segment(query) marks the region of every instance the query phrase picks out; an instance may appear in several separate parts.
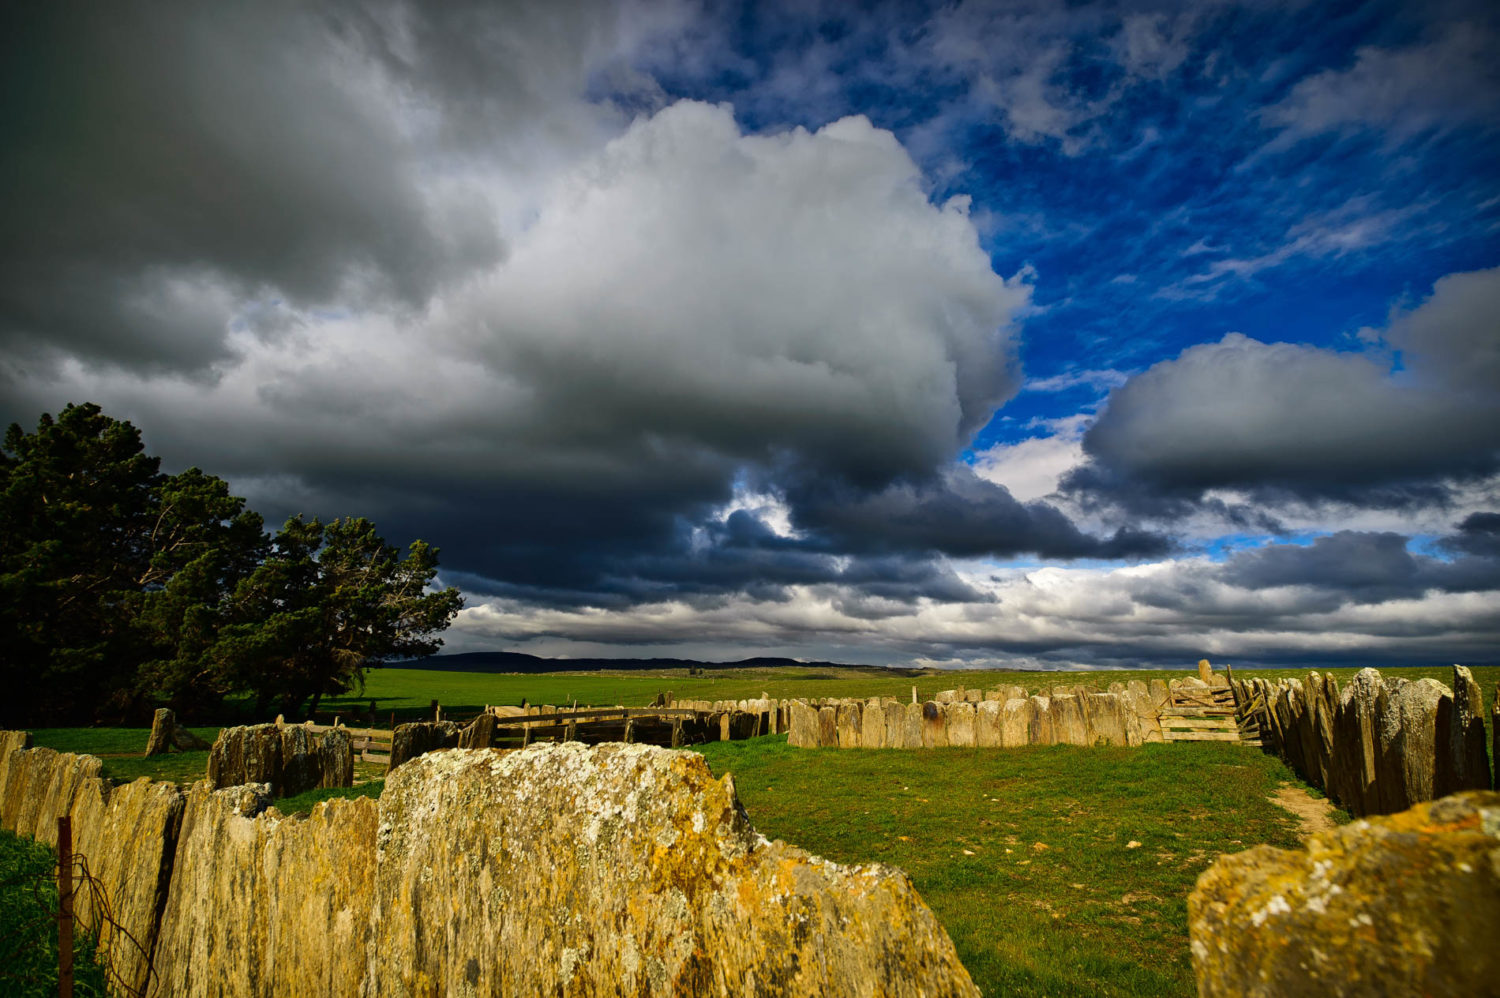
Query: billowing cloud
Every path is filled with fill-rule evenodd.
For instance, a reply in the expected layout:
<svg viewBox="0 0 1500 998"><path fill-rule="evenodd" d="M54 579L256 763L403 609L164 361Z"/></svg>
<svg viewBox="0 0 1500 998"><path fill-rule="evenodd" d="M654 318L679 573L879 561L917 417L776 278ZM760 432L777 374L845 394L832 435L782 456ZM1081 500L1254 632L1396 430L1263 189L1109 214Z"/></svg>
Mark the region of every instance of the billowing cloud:
<svg viewBox="0 0 1500 998"><path fill-rule="evenodd" d="M767 136L745 136L726 107L682 101L636 123L559 175L538 198L533 221L510 237L504 258L429 297L419 314L370 304L331 315L282 304L267 336L250 324L230 330L211 382L68 366L53 383L31 379L19 392L30 400L93 397L148 428L155 446L247 482L272 512L300 503L336 513L353 507L444 544L455 568L524 586L590 589L609 577L679 572L650 561L684 554L684 531L725 502L746 467L771 480L819 481L858 509L864 535L880 531L863 496L935 475L1018 386L1009 320L1028 301L1028 286L995 275L960 198L935 207L923 191L920 172L896 139L859 118ZM892 551L1053 549L1082 555L1104 551L1051 510L1027 511L990 485L991 495L942 493L945 508L979 503L969 523L987 528L982 538L928 532L886 545ZM836 513L822 488L791 515L848 534L853 517ZM725 576L744 581L756 566L745 563Z"/></svg>
<svg viewBox="0 0 1500 998"><path fill-rule="evenodd" d="M1399 366L1381 350L1349 353L1288 343L1263 343L1234 333L1157 364L1114 391L1103 414L1084 436L1084 448L1095 466L1073 477L1073 488L1133 489L1192 498L1217 488L1335 499L1358 496L1374 504L1441 500L1448 482L1493 474L1500 449L1500 328L1500 273L1500 269L1448 276L1436 284L1431 296L1418 307L1395 315L1386 331L1387 342L1399 351Z"/></svg>

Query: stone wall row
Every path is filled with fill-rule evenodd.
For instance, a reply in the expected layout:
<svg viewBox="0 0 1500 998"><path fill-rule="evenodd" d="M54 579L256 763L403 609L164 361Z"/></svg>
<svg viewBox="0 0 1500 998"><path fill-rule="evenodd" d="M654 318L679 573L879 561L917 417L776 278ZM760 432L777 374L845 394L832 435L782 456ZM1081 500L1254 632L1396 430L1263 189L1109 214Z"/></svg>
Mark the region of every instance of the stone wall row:
<svg viewBox="0 0 1500 998"><path fill-rule="evenodd" d="M268 784L215 789L205 780L188 790L144 779L119 787L100 777L99 759L32 747L24 734L0 732L0 825L47 841L59 815L72 815L76 848L103 887L120 933L108 927L97 904L79 907L84 928L101 932L101 952L127 993L157 996L277 996L683 994L978 996L949 939L902 871L879 865L842 867L756 833L737 800L731 776L715 780L702 756L641 745L538 745L510 752L460 748L423 754L389 775L382 797L323 802L306 817L284 817L271 805Z"/></svg>
<svg viewBox="0 0 1500 998"><path fill-rule="evenodd" d="M1312 672L1304 679L1235 681L1238 702L1253 706L1261 719L1262 739L1308 782L1318 787L1356 816L1394 813L1459 791L1490 789L1492 782L1484 728L1480 690L1467 667L1454 665L1452 689L1432 679L1383 678L1376 669L1362 669L1342 687L1333 676Z"/></svg>
<svg viewBox="0 0 1500 998"><path fill-rule="evenodd" d="M793 701L790 713L789 744L802 747L915 749L949 747L1013 747L1054 744L1135 746L1162 738L1155 720L1159 706L1143 683L1139 694L1090 692L1020 698L905 703L892 699L853 700L819 706Z"/></svg>

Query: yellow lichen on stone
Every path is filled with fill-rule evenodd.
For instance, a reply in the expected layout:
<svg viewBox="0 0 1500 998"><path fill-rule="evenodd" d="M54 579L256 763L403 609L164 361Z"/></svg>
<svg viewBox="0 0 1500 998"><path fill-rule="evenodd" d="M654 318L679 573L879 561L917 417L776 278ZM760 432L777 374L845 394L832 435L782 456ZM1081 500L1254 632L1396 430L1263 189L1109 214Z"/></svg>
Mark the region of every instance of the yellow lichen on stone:
<svg viewBox="0 0 1500 998"><path fill-rule="evenodd" d="M1249 996L1443 994L1488 994L1500 978L1500 956L1493 943L1500 935L1500 793L1472 792L1421 804L1397 815L1362 820L1312 837L1303 851L1286 851L1264 846L1221 858L1201 876L1189 902L1191 950L1201 996Z"/></svg>

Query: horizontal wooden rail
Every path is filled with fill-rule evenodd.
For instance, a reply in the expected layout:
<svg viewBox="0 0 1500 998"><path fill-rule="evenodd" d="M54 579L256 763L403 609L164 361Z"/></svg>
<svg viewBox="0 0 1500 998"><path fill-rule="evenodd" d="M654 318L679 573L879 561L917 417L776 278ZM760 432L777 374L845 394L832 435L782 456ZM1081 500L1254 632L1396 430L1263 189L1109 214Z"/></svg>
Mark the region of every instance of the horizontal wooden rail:
<svg viewBox="0 0 1500 998"><path fill-rule="evenodd" d="M576 711L559 711L542 714L528 715L494 716L496 726L515 727L551 723L563 723L575 719L579 721L594 720L657 718L671 719L676 718L692 719L709 712L687 709L665 708L620 708L606 709L596 708Z"/></svg>

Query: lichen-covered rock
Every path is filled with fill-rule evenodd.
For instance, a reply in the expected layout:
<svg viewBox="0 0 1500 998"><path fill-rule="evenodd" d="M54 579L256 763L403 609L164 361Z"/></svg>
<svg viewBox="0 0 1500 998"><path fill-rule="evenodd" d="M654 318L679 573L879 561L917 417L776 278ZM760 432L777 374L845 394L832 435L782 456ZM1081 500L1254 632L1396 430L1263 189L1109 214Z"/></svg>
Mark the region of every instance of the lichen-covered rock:
<svg viewBox="0 0 1500 998"><path fill-rule="evenodd" d="M818 728L816 744L820 747L836 747L838 743L838 726L837 721L838 713L836 707L824 706L818 709Z"/></svg>
<svg viewBox="0 0 1500 998"><path fill-rule="evenodd" d="M1029 730L1026 744L1039 745L1055 744L1055 740L1051 710L1051 698L1038 696L1028 698L1033 707L1028 713Z"/></svg>
<svg viewBox="0 0 1500 998"><path fill-rule="evenodd" d="M1140 720L1130 704L1127 693L1086 694L1078 698L1083 712L1090 744L1104 744L1118 746L1140 746L1143 741Z"/></svg>
<svg viewBox="0 0 1500 998"><path fill-rule="evenodd" d="M318 786L326 788L349 787L353 785L353 742L348 730L341 727L326 732L319 738L317 747L319 776Z"/></svg>
<svg viewBox="0 0 1500 998"><path fill-rule="evenodd" d="M274 723L249 726L228 727L221 730L210 752L207 770L207 779L213 788L218 789L249 784L262 783L270 784L273 788L282 786L282 742L281 731Z"/></svg>
<svg viewBox="0 0 1500 998"><path fill-rule="evenodd" d="M1453 703L1451 720L1447 727L1447 746L1439 746L1440 764L1435 797L1470 789L1488 789L1491 784L1489 758L1486 750L1482 694L1469 668L1454 664L1452 691Z"/></svg>
<svg viewBox="0 0 1500 998"><path fill-rule="evenodd" d="M1346 687L1342 688L1334 722L1334 737L1339 746L1335 767L1336 777L1334 791L1340 801L1354 814L1361 815L1379 812L1379 798L1375 783L1377 753L1376 730L1377 704L1384 686L1381 676L1376 670L1367 668L1359 671Z"/></svg>
<svg viewBox="0 0 1500 998"><path fill-rule="evenodd" d="M949 704L944 706L948 745L952 747L975 747L975 716L976 702L965 701Z"/></svg>
<svg viewBox="0 0 1500 998"><path fill-rule="evenodd" d="M247 786L215 791L200 782L189 791L173 872L171 893L163 917L156 960L158 996L355 996L367 971L376 856L377 804L369 798L322 802L304 819L285 818L273 809L261 814L269 799L266 787Z"/></svg>
<svg viewBox="0 0 1500 998"><path fill-rule="evenodd" d="M858 703L843 702L837 709L836 719L837 729L837 743L840 748L860 748L861 709Z"/></svg>
<svg viewBox="0 0 1500 998"><path fill-rule="evenodd" d="M886 730L884 743L887 748L903 749L912 747L906 742L905 727L906 705L892 699L887 699L883 705L883 713Z"/></svg>
<svg viewBox="0 0 1500 998"><path fill-rule="evenodd" d="M1036 714L1036 704L1033 699L1010 699L1003 704L1000 720L1000 743L1002 747L1020 747L1030 744L1032 724Z"/></svg>
<svg viewBox="0 0 1500 998"><path fill-rule="evenodd" d="M977 995L942 928L900 871L881 866L843 867L757 835L736 800L731 780L715 780L701 756L635 745L581 746L545 745L503 755L458 751L421 757L391 775L381 798L374 929L364 995L550 994Z"/></svg>
<svg viewBox="0 0 1500 998"><path fill-rule="evenodd" d="M1289 998L1309 996L1466 995L1494 994L1500 975L1500 807L1500 793L1473 792L1424 803L1397 815L1357 821L1342 828L1313 836L1301 852L1263 846L1221 858L1200 877L1188 904L1192 956L1200 995Z"/></svg>
<svg viewBox="0 0 1500 998"><path fill-rule="evenodd" d="M1439 746L1438 725L1439 714L1451 715L1451 694L1443 685L1432 679L1410 681L1396 679L1387 682L1377 706L1377 795L1380 802L1379 813L1393 813L1404 810L1416 803L1433 799ZM1448 747L1443 738L1443 752Z"/></svg>
<svg viewBox="0 0 1500 998"><path fill-rule="evenodd" d="M172 744L172 735L176 725L174 712L167 708L159 708L154 713L152 726L144 753L145 758L168 752Z"/></svg>
<svg viewBox="0 0 1500 998"><path fill-rule="evenodd" d="M418 722L399 725L393 730L391 755L387 772L393 771L406 762L428 752L440 749L457 747L461 729L456 723L449 721Z"/></svg>
<svg viewBox="0 0 1500 998"><path fill-rule="evenodd" d="M113 923L106 919L94 893L80 889L75 907L81 926L98 935L101 959L132 993L145 993L152 964L148 957L158 939L159 915L167 898L184 797L175 784L150 781L144 778L117 787L96 778L83 781L75 795L71 811L75 852L85 858L89 872L99 883ZM234 910L226 908L220 917L230 917Z"/></svg>
<svg viewBox="0 0 1500 998"><path fill-rule="evenodd" d="M320 755L316 735L305 726L293 725L282 728L281 739L282 778L280 784L273 784L273 791L276 796L294 796L319 786L322 780Z"/></svg>
<svg viewBox="0 0 1500 998"><path fill-rule="evenodd" d="M1001 743L1000 714L1005 702L993 699L987 699L976 706L975 719L975 746L988 748L999 747Z"/></svg>
<svg viewBox="0 0 1500 998"><path fill-rule="evenodd" d="M884 708L879 698L873 698L866 701L862 708L861 715L860 747L877 749L886 747L885 736L886 729Z"/></svg>
<svg viewBox="0 0 1500 998"><path fill-rule="evenodd" d="M1091 741L1081 705L1081 696L1074 694L1053 695L1050 702L1050 710L1053 728L1054 743L1087 746Z"/></svg>
<svg viewBox="0 0 1500 998"><path fill-rule="evenodd" d="M18 821L17 834L27 835L54 848L57 843L57 818L71 812L75 798L83 787L92 781L99 781L102 771L102 761L94 756L59 752L51 757L50 775L38 774L38 781L31 789L29 798Z"/></svg>

